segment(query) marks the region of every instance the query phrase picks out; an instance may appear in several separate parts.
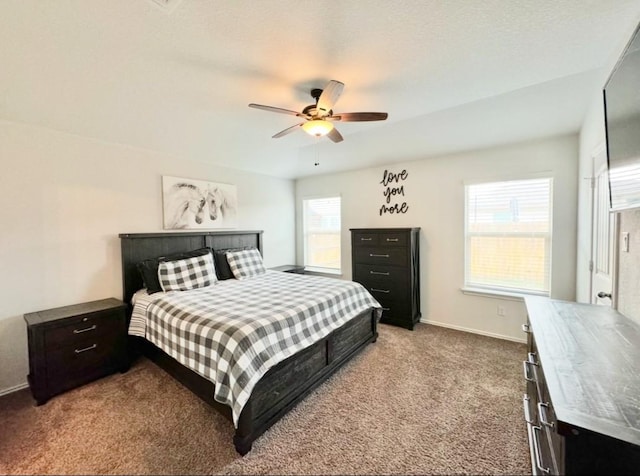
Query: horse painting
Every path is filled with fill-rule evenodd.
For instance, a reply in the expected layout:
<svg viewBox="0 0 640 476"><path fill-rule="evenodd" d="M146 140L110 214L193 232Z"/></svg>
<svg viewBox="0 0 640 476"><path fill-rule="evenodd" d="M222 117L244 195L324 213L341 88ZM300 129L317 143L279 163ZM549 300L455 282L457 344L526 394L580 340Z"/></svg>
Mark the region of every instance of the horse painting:
<svg viewBox="0 0 640 476"><path fill-rule="evenodd" d="M165 198L165 217L169 219L164 225L170 229L181 229L188 228L192 220L198 225L202 224L204 215L207 198L203 192L195 185L187 183L176 183L167 192Z"/></svg>
<svg viewBox="0 0 640 476"><path fill-rule="evenodd" d="M207 192L207 203L209 211L209 218L214 221L218 220L221 221L227 218L234 217L236 212L234 200L228 193L217 186L210 186Z"/></svg>
<svg viewBox="0 0 640 476"><path fill-rule="evenodd" d="M163 176L164 228L169 229L195 229L218 228L232 228L237 226L237 209L236 186L229 184L209 182L175 177Z"/></svg>

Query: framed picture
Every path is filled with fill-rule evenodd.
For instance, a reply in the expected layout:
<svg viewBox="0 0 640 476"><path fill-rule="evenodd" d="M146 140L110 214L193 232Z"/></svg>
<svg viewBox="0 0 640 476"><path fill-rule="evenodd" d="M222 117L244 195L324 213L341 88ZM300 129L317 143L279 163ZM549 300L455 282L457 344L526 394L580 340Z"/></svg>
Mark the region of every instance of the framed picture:
<svg viewBox="0 0 640 476"><path fill-rule="evenodd" d="M237 191L235 185L182 178L167 176L162 176L163 207L164 229L204 229L233 228L237 227Z"/></svg>

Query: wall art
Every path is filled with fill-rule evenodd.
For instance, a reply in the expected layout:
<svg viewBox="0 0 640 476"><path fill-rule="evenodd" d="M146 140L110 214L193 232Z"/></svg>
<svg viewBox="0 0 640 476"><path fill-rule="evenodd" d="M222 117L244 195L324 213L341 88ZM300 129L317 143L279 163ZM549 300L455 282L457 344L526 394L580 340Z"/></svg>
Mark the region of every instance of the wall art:
<svg viewBox="0 0 640 476"><path fill-rule="evenodd" d="M235 185L182 178L167 176L162 176L162 183L164 229L202 229L233 228L237 227L237 190Z"/></svg>
<svg viewBox="0 0 640 476"><path fill-rule="evenodd" d="M404 169L398 173L391 172L385 169L382 180L379 183L384 187L383 194L385 201L379 210L379 215L388 214L392 214L407 213L409 207L406 201L403 200L405 196L404 182L408 177L408 172Z"/></svg>

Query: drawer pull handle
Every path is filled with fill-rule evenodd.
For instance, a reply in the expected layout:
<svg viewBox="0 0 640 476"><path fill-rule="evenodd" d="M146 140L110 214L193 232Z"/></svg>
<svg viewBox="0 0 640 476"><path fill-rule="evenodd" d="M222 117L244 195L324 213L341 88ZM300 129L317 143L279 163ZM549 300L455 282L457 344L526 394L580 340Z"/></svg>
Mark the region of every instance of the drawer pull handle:
<svg viewBox="0 0 640 476"><path fill-rule="evenodd" d="M94 344L90 346L82 349L76 349L74 350L76 354L78 354L91 350L95 349L97 346L97 344Z"/></svg>
<svg viewBox="0 0 640 476"><path fill-rule="evenodd" d="M370 271L370 274L375 275L381 275L388 276L391 274L388 272L384 272Z"/></svg>
<svg viewBox="0 0 640 476"><path fill-rule="evenodd" d="M374 254L370 253L369 256L372 257L376 257L389 258L389 255L387 254Z"/></svg>
<svg viewBox="0 0 640 476"><path fill-rule="evenodd" d="M361 241L372 241L372 238L360 238Z"/></svg>
<svg viewBox="0 0 640 476"><path fill-rule="evenodd" d="M394 238L394 239L387 238L386 241L389 242L398 242L399 240L398 238Z"/></svg>
<svg viewBox="0 0 640 476"><path fill-rule="evenodd" d="M524 394L523 400L524 414L526 423L534 425L534 421L531 419L530 402L530 397L526 394Z"/></svg>
<svg viewBox="0 0 640 476"><path fill-rule="evenodd" d="M375 288L371 288L370 287L371 291L375 292L390 293L390 290L384 290Z"/></svg>
<svg viewBox="0 0 640 476"><path fill-rule="evenodd" d="M73 332L74 334L78 334L89 331L95 330L97 327L95 324L90 327L82 329L74 329Z"/></svg>
<svg viewBox="0 0 640 476"><path fill-rule="evenodd" d="M385 311L389 311L390 309L391 308L382 307L382 310Z"/></svg>
<svg viewBox="0 0 640 476"><path fill-rule="evenodd" d="M532 352L531 352L529 353L528 354L528 359L527 359L530 364L537 366L538 364L538 362L536 360L536 354Z"/></svg>
<svg viewBox="0 0 640 476"><path fill-rule="evenodd" d="M530 333L531 332L529 324L522 324L522 331L526 333Z"/></svg>
<svg viewBox="0 0 640 476"><path fill-rule="evenodd" d="M539 404L538 402L538 410L540 423L551 428L553 428L554 427L554 423L549 421L547 414L547 411L549 407L549 404L540 402Z"/></svg>
<svg viewBox="0 0 640 476"><path fill-rule="evenodd" d="M539 426L532 426L532 434L534 442L534 450L537 468L548 475L550 472L550 467L545 467L543 463L542 458L538 433L542 428Z"/></svg>
<svg viewBox="0 0 640 476"><path fill-rule="evenodd" d="M535 378L529 376L529 365L533 363L525 359L523 362L524 377L526 381L531 382L536 382Z"/></svg>

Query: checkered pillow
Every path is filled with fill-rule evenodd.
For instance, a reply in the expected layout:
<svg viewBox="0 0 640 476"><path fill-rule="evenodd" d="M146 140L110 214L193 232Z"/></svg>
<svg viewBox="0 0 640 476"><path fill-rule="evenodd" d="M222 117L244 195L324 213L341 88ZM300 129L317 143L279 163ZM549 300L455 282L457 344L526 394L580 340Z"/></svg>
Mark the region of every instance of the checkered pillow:
<svg viewBox="0 0 640 476"><path fill-rule="evenodd" d="M235 278L240 280L265 273L265 269L263 265L261 254L256 248L253 249L231 252L226 253L227 260L232 273Z"/></svg>
<svg viewBox="0 0 640 476"><path fill-rule="evenodd" d="M212 285L217 281L212 254L208 254L201 256L172 261L161 262L158 267L158 277L163 291L182 291L206 287Z"/></svg>

